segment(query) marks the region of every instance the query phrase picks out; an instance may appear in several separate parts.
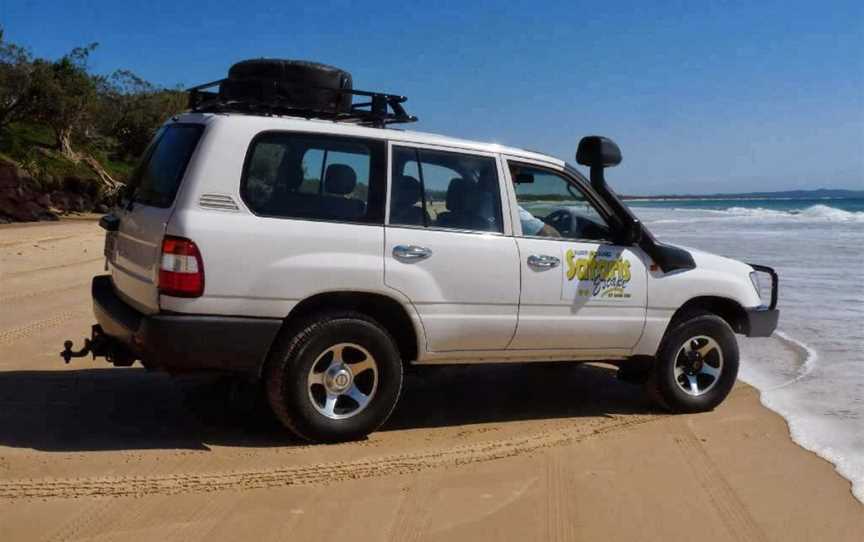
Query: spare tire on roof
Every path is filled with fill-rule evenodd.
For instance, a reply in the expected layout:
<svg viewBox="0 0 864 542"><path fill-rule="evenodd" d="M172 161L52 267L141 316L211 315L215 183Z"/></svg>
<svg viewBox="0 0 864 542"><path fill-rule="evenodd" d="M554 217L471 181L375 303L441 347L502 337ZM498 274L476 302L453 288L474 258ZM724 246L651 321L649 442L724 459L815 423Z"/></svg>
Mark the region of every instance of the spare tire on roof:
<svg viewBox="0 0 864 542"><path fill-rule="evenodd" d="M352 89L352 77L347 71L331 66L314 62L282 59L252 59L236 63L229 69L228 78L220 84L219 93L221 100L252 102L267 104L271 103L303 110L335 112L345 113L351 110L352 94L337 91Z"/></svg>

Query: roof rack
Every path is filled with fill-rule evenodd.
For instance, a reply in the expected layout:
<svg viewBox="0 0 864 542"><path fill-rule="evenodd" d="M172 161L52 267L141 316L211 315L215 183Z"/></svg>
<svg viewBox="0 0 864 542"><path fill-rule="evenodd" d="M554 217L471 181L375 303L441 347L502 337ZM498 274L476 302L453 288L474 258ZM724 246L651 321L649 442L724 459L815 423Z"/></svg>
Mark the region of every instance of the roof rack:
<svg viewBox="0 0 864 542"><path fill-rule="evenodd" d="M221 84L228 79L222 79L185 89L188 94L188 107L195 112L236 112L265 115L282 115L315 118L382 128L389 124L414 122L418 120L416 116L408 115L402 105L408 98L404 96L352 89L338 89L301 85L287 85L294 88L306 90L320 90L338 94L348 94L370 98L368 102L353 103L349 111L338 111L338 100L334 100L334 107L325 109L302 108L283 98L275 96L266 100L247 99L239 100L227 100L220 97L219 92L205 90Z"/></svg>

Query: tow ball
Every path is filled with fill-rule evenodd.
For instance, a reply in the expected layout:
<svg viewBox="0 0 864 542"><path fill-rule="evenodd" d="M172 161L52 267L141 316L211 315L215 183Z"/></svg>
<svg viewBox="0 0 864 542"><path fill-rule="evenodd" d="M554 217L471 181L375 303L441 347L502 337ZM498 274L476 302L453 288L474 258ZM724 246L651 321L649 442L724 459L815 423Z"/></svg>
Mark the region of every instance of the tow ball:
<svg viewBox="0 0 864 542"><path fill-rule="evenodd" d="M84 338L84 346L78 351L73 350L74 343L70 340L64 341L64 349L60 354L66 364L70 363L72 358L84 357L91 354L94 360L98 357L105 357L108 361L116 366L130 366L135 362L133 357L104 333L101 327L97 324L92 326L91 331L91 338Z"/></svg>
<svg viewBox="0 0 864 542"><path fill-rule="evenodd" d="M91 329L91 338L84 338L84 347L77 351L73 350L74 343L71 339L64 342L64 349L60 354L66 364L70 363L72 358L84 357L91 353L94 361L97 355L104 355L104 348L101 348L105 341L105 336L100 325L93 325Z"/></svg>
<svg viewBox="0 0 864 542"><path fill-rule="evenodd" d="M92 344L90 339L85 338L85 343L83 348L77 351L72 350L74 344L73 341L69 340L64 341L64 350L60 354L67 365L73 357L84 357L91 352L91 346Z"/></svg>

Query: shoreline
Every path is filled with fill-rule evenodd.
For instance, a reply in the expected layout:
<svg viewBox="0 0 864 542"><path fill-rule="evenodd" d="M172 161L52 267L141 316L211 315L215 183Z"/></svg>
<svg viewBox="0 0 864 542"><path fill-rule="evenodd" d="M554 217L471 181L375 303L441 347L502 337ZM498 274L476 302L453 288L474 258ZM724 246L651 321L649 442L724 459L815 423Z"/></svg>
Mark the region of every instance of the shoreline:
<svg viewBox="0 0 864 542"><path fill-rule="evenodd" d="M816 350L798 339L778 330L772 339L780 343L798 356L800 363L800 369L794 377L781 383L762 388L739 375L739 379L758 391L761 405L782 418L786 423L790 439L801 448L830 463L839 476L849 482L850 492L864 506L864 483L856 479L853 469L844 458L838 458L832 450L822 447L817 443L811 441L804 435L804 431L795 424L794 415L772 400L768 394L793 385L810 375L816 368L818 362L821 358Z"/></svg>

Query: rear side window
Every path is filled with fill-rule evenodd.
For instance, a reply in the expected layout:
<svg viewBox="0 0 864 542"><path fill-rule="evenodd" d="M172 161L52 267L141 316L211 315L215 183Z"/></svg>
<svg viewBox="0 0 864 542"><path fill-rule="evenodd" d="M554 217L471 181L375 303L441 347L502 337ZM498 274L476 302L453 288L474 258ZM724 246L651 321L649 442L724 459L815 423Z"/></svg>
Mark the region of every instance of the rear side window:
<svg viewBox="0 0 864 542"><path fill-rule="evenodd" d="M265 216L351 222L383 223L384 175L384 143L379 141L304 134L271 132L260 135L253 141L247 157L241 191L244 201L254 213Z"/></svg>
<svg viewBox="0 0 864 542"><path fill-rule="evenodd" d="M490 232L503 232L500 193L496 162L494 158L451 152L403 147L394 147L392 188L390 208L390 224Z"/></svg>
<svg viewBox="0 0 864 542"><path fill-rule="evenodd" d="M150 144L130 182L133 201L145 205L166 208L172 205L189 161L196 148L204 129L203 124L170 124L160 129Z"/></svg>

